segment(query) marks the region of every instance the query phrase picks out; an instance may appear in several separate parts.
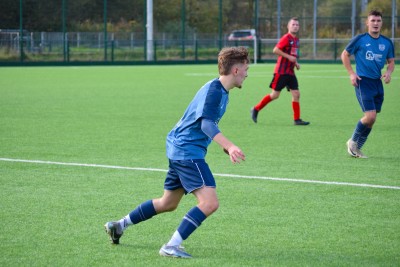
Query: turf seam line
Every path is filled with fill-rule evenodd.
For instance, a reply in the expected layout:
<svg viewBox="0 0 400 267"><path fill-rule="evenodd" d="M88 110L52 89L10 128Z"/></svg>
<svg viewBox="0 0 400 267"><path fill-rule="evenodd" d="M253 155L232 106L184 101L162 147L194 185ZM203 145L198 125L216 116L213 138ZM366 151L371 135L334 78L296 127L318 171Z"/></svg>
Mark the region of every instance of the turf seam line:
<svg viewBox="0 0 400 267"><path fill-rule="evenodd" d="M261 176L249 176L245 175L225 174L214 173L214 176L234 178L243 179L253 179L264 180L281 181L301 183L323 184L330 185L339 185L344 186L363 187L370 188L389 189L400 190L400 186L391 186L379 185L360 183L354 183L340 182L330 181L308 180L288 178L281 178ZM60 162L37 160L16 159L8 158L0 158L0 161L14 162L31 163L39 164L60 165L70 166L89 167L115 169L132 170L143 171L164 172L168 171L164 169L151 168L135 167L129 167L108 165L96 164L74 163Z"/></svg>

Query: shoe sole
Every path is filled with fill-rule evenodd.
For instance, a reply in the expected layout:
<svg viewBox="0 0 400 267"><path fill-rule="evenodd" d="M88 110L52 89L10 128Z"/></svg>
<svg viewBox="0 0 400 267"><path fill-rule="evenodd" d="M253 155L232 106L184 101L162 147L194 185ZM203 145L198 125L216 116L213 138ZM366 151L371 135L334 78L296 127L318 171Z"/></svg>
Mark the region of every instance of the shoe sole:
<svg viewBox="0 0 400 267"><path fill-rule="evenodd" d="M192 256L179 256L174 254L170 254L166 252L161 248L159 252L160 256L168 257L177 258L192 258Z"/></svg>
<svg viewBox="0 0 400 267"><path fill-rule="evenodd" d="M193 258L191 257L184 257L171 254L170 254L160 251L159 254L164 257L180 258L184 259Z"/></svg>
<svg viewBox="0 0 400 267"><path fill-rule="evenodd" d="M113 239L112 235L112 231L109 227L107 222L104 226L106 233L107 233L112 244L118 245L119 243L119 239L115 240Z"/></svg>
<svg viewBox="0 0 400 267"><path fill-rule="evenodd" d="M302 121L297 123L295 121L294 124L296 126L306 126L310 124L310 122L306 122Z"/></svg>
<svg viewBox="0 0 400 267"><path fill-rule="evenodd" d="M253 113L254 111L253 107L250 111L251 115L251 117L254 123L257 123L257 118L254 119Z"/></svg>
<svg viewBox="0 0 400 267"><path fill-rule="evenodd" d="M162 250L160 250L159 253L161 256L167 257L180 258L178 256L170 254L167 253Z"/></svg>

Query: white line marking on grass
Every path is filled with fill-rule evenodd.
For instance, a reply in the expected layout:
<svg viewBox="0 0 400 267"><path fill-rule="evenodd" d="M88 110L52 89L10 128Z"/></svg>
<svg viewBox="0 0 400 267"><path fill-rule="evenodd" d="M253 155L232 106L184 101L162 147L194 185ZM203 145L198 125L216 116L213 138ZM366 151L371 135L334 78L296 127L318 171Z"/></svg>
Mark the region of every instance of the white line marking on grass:
<svg viewBox="0 0 400 267"><path fill-rule="evenodd" d="M327 181L311 180L307 180L287 178L278 178L262 176L252 176L242 175L226 174L222 174L214 173L215 176L245 179L271 180L276 181L283 181L301 183L323 184L330 185L337 185L359 187L376 188L385 189L389 189L400 190L400 186L391 186L368 184L351 183L343 182ZM163 169L150 168L134 167L130 167L107 165L96 164L74 163L59 162L36 160L13 159L9 158L0 158L0 161L14 162L33 163L37 164L60 165L70 166L89 167L101 168L114 169L133 170L144 171L163 172L167 173L167 170Z"/></svg>
<svg viewBox="0 0 400 267"><path fill-rule="evenodd" d="M343 71L339 71L331 70L328 71L324 70L321 71L315 70L311 71L304 71L297 73L298 77L303 78L311 78L332 79L349 79L349 76L343 75L317 75L309 75L309 73L330 73L337 72L344 73ZM201 73L185 73L186 76L192 76L205 77L203 76L210 77L214 77L216 73L203 73L199 72ZM270 77L264 72L249 72L249 77ZM392 75L391 80L396 80L400 79L397 77L393 77Z"/></svg>
<svg viewBox="0 0 400 267"><path fill-rule="evenodd" d="M117 166L107 165L94 164L76 163L55 162L51 161L33 160L16 159L4 158L0 158L0 161L16 162L33 163L39 164L60 165L70 166L89 167L103 168L114 169L120 169L133 170L146 171L167 172L167 170L161 169L150 168L130 167Z"/></svg>

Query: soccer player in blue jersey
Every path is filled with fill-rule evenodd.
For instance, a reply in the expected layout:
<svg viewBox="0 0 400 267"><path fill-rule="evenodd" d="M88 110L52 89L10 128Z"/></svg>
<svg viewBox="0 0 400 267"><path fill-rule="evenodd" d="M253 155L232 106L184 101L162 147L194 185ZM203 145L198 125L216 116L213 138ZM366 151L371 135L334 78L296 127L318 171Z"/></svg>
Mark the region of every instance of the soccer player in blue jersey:
<svg viewBox="0 0 400 267"><path fill-rule="evenodd" d="M212 140L219 144L224 152L228 154L232 163L238 163L246 158L242 150L225 137L218 127L218 123L224 114L228 103L229 91L236 87L240 89L247 75L249 61L247 49L242 47L231 47L222 49L218 56L219 77L207 82L196 94L179 121L166 137L167 156L169 160L169 169L164 184L164 193L162 197L143 202L127 215L120 220L106 223L105 228L113 244L118 244L123 232L128 226L137 224L159 214L172 211L176 209L180 201L185 194L192 193L197 199L197 205L188 211L168 243L162 246L159 252L162 256L185 258L193 257L183 250L181 243L186 239L201 225L204 220L218 209L219 204L216 192L216 183L212 173L205 160L207 149Z"/></svg>
<svg viewBox="0 0 400 267"><path fill-rule="evenodd" d="M361 158L367 158L361 150L367 139L377 118L377 114L381 111L382 104L384 99L384 92L382 80L386 83L391 82L391 75L394 70L395 65L394 56L394 46L390 39L381 35L382 19L382 13L376 10L372 10L369 14L366 23L369 31L354 37L346 47L341 56L343 64L350 76L350 83L354 86L356 95L364 115L358 122L351 137L347 142L347 148L348 152L352 157ZM352 68L350 59L350 55L354 55L356 66L356 73ZM384 67L387 62L387 68L383 75L381 71Z"/></svg>

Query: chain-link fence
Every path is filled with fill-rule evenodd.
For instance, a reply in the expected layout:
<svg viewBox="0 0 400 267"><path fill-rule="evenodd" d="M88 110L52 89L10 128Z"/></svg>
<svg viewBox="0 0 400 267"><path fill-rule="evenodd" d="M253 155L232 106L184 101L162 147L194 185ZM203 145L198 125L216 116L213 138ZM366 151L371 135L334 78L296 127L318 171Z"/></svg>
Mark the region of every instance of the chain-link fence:
<svg viewBox="0 0 400 267"><path fill-rule="evenodd" d="M253 61L259 62L277 59L272 50L280 35L286 34L286 24L291 16L281 16L288 13L301 14L298 18L301 26L299 36L301 40L300 55L302 60L317 60L338 61L345 46L353 35L364 31L362 25L366 15L342 16L349 10L339 12L340 16L317 16L334 13L324 11L329 0L319 0L315 17L308 15L313 13L314 8L311 1L268 0L238 1L223 0L215 1L204 1L180 0L162 1L154 0L154 34L150 40L146 30L146 0L127 1L87 0L62 0L58 1L32 0L3 0L0 9L9 2L4 8L0 28L0 64L13 63L24 64L41 62L78 63L82 62L97 63L138 63L148 61L147 52L150 43L154 50L154 57L150 61L154 62L169 61L215 61L219 50L224 46L243 45L249 48ZM400 41L397 37L399 16L384 16L383 34L392 38L396 48L400 46ZM256 40L229 40L228 36L231 30L240 29L256 29ZM209 14L202 13L201 4L209 4ZM282 4L279 17L275 8L278 2ZM294 10L301 2L305 2L301 10ZM400 52L397 48L396 59L400 59ZM233 14L237 14L237 20L232 19ZM341 4L342 0L331 1Z"/></svg>

